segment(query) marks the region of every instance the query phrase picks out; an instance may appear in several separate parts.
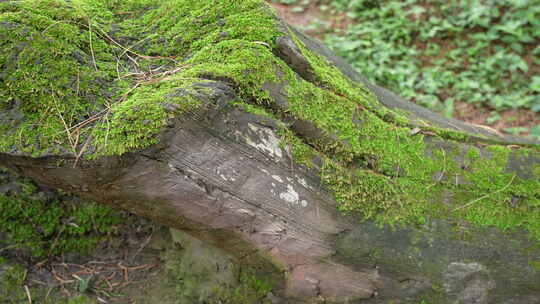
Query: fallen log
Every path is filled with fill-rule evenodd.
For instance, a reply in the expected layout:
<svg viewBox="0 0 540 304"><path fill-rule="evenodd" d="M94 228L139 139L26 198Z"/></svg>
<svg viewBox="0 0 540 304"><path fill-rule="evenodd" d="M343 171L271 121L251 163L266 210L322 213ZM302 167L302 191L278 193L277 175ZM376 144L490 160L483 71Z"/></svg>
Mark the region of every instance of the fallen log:
<svg viewBox="0 0 540 304"><path fill-rule="evenodd" d="M443 118L365 80L322 45L283 23L269 6L260 0L232 1L66 1L61 0L9 1L0 3L0 78L0 164L47 186L63 190L137 214L188 233L231 254L236 260L276 276L281 294L293 301L351 303L402 303L425 300L440 303L540 303L539 241L540 237L540 155L537 141L502 135L486 128Z"/></svg>

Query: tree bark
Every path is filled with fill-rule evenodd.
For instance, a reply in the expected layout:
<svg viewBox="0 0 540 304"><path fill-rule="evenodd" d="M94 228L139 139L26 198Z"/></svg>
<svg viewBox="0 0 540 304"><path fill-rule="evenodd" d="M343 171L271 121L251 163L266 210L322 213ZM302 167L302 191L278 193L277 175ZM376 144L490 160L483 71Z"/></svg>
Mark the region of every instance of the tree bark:
<svg viewBox="0 0 540 304"><path fill-rule="evenodd" d="M496 224L475 225L457 213L487 198L491 194L465 193L459 189L476 189L471 174L481 173L477 161L497 161L505 182L492 188L492 195L503 193L510 204L528 204L525 211L537 215L538 190L528 190L539 185L540 156L536 142L502 135L488 129L445 118L406 101L386 89L369 83L323 45L280 21L265 4L250 0L243 13L263 12L274 20L277 33L267 41L249 41L256 49L284 65L267 66L268 71L278 77L262 81L258 90L264 92L264 101L256 100L260 95L237 75L261 73L258 69L223 72L197 70L196 80L180 88L176 97L185 100L196 99L201 105L170 116L156 135L157 141L141 148L130 149L117 155L97 154L98 148L91 136L75 144L72 152L64 143L40 153L30 152L22 145L1 146L0 163L43 185L71 192L86 198L126 210L188 233L231 254L241 263L249 264L280 278L283 296L303 302L370 303L404 303L426 299L438 303L540 303L540 278L538 241L521 231L524 227L534 236L529 226L517 226L511 233L501 231ZM383 166L385 156L354 149L354 140L344 138L338 129L325 128L325 124L297 115L289 87L294 80L313 85L313 97L321 90L332 91L336 98L354 99L356 95L332 87L317 65L316 56L354 89L376 97L372 103L360 104L351 119L358 130L368 129L365 113L375 113L387 127L380 132L406 128L410 137L420 136L425 149L419 157L435 162L456 164L454 172L442 165L423 179L400 163ZM405 180L424 184L426 192L441 190L437 196L422 196L427 204L437 204L456 217L424 211L416 222L408 219L385 222L381 216L363 213L361 205L350 212L344 206L354 203L354 198L344 198L339 182L327 178L328 167L343 150L354 156L347 164L340 157L338 174L348 177L346 184L354 187L357 178L381 177L391 185ZM16 121L14 128L30 118L23 105L32 97L8 88L9 77L18 71L11 63L3 62L5 102L0 100L0 118L3 123ZM395 208L375 207L377 212L399 219L401 191L373 188L378 192L359 195L371 205L391 201ZM283 134L291 134L314 152L307 163L295 156L293 144ZM122 51L142 61L146 57L168 57L170 53L155 55L150 45L135 52L126 48ZM127 39L112 29L106 34L96 37L113 46ZM221 39L205 42L217 45L235 34L226 27L216 32ZM0 24L3 29L38 26L11 20ZM127 94L135 94L156 77L136 84ZM212 6L232 6L234 1L200 1ZM26 10L18 1L7 1L11 11ZM16 43L1 35L6 43L25 49L31 44ZM247 110L239 100L273 115ZM493 146L504 150L508 157L499 160ZM201 49L208 46L199 45L178 33L178 37ZM163 72L158 81L166 82L173 73ZM79 122L87 122L97 111L80 118ZM395 142L405 149L403 139L396 135ZM181 8L187 1L168 1ZM170 94L156 97L165 102L172 98ZM219 64L232 66L237 63L225 60ZM478 157L468 157L472 150L478 151ZM157 3L142 10L156 10ZM289 69L295 78L286 80ZM14 132L5 131L5 136L16 136ZM151 34L140 32L138 39ZM127 66L135 60L123 59ZM196 27L212 26L205 24L192 24ZM72 58L75 51L62 56ZM66 87L74 92L79 87ZM249 40L249 30L243 34Z"/></svg>

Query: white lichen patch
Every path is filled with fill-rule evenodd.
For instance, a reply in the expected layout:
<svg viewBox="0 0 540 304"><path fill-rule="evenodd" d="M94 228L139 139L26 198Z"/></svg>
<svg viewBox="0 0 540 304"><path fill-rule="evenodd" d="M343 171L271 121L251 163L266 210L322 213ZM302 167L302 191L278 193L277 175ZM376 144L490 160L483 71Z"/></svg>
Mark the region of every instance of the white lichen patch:
<svg viewBox="0 0 540 304"><path fill-rule="evenodd" d="M280 140L271 129L263 127L259 127L253 124L249 123L248 126L250 130L257 134L257 136L260 142L255 142L248 137L244 137L248 145L252 146L260 151L270 155L277 160L281 159L283 156L283 152L280 146Z"/></svg>
<svg viewBox="0 0 540 304"><path fill-rule="evenodd" d="M304 187L308 189L312 189L312 187L310 187L305 179L300 177L297 175L295 176L299 184L300 184Z"/></svg>
<svg viewBox="0 0 540 304"><path fill-rule="evenodd" d="M252 217L256 215L251 211L246 209L237 209L236 211L237 213L242 215L243 216Z"/></svg>
<svg viewBox="0 0 540 304"><path fill-rule="evenodd" d="M280 176L276 175L272 175L272 178L277 181L281 183L282 183L284 182L282 178Z"/></svg>
<svg viewBox="0 0 540 304"><path fill-rule="evenodd" d="M287 185L287 191L280 193L280 198L292 204L298 204L299 199L299 195L298 194L291 185Z"/></svg>
<svg viewBox="0 0 540 304"><path fill-rule="evenodd" d="M272 182L271 184L272 188L270 190L271 194L275 196L276 194L275 187L276 189L276 184Z"/></svg>
<svg viewBox="0 0 540 304"><path fill-rule="evenodd" d="M216 171L216 174L222 179L229 182L235 182L237 178L236 177L238 176L238 172L237 171L233 169L225 170L220 170L219 167Z"/></svg>
<svg viewBox="0 0 540 304"><path fill-rule="evenodd" d="M287 189L285 192L281 192L279 195L280 198L285 201L292 205L296 206L307 207L309 203L305 200L300 200L300 197L298 193L293 187L293 186L289 184L287 185Z"/></svg>

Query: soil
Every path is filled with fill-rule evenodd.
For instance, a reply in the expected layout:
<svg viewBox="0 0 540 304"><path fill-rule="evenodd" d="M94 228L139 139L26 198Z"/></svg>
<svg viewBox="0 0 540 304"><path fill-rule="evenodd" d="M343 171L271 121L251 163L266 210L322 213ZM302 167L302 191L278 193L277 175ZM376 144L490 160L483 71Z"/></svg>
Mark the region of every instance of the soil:
<svg viewBox="0 0 540 304"><path fill-rule="evenodd" d="M270 4L274 7L282 18L290 24L302 30L307 34L318 39L322 39L327 32L334 32L347 29L348 26L353 23L345 14L332 14L322 11L316 4L311 4L304 8L302 12L294 12L292 6L284 4L271 2ZM314 21L317 20L324 22L324 26L314 26Z"/></svg>
<svg viewBox="0 0 540 304"><path fill-rule="evenodd" d="M500 117L495 121L489 121L495 111L486 106L476 106L465 102L457 101L455 104L453 117L471 124L482 125L502 133L508 133L508 128L514 128L523 127L528 129L518 133L518 135L527 136L530 134L529 129L540 124L540 120L536 112L524 109L497 111ZM313 4L307 7L301 12L296 12L293 10L294 6L278 3L268 2L275 7L279 15L290 24L299 28L309 35L318 39L323 39L326 34L331 32L335 34L347 29L349 25L354 24L354 21L349 18L344 14L335 14L328 12L322 11L318 6ZM531 65L532 57L528 55L525 59L533 68L527 73L531 74L540 70L540 66ZM452 48L441 39L440 43L443 50ZM321 21L326 25L323 27L314 25L315 20ZM421 58L425 64L429 64L434 58ZM422 44L417 46L421 48Z"/></svg>

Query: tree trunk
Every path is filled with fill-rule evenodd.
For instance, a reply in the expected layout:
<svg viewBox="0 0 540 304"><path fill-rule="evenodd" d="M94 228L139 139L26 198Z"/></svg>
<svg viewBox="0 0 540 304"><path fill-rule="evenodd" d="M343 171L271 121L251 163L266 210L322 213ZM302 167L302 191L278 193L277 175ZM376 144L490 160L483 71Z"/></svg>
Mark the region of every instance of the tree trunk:
<svg viewBox="0 0 540 304"><path fill-rule="evenodd" d="M230 253L241 263L252 265L280 277L285 297L307 302L370 303L404 303L423 299L438 303L540 303L540 251L537 246L540 239L540 155L536 142L501 135L491 130L442 117L406 101L383 88L370 84L324 46L283 23L265 3L258 0L234 1L128 1L124 4L107 4L94 1L7 1L0 3L0 42L7 53L0 56L0 132L0 163L42 184L129 211L188 233Z"/></svg>

